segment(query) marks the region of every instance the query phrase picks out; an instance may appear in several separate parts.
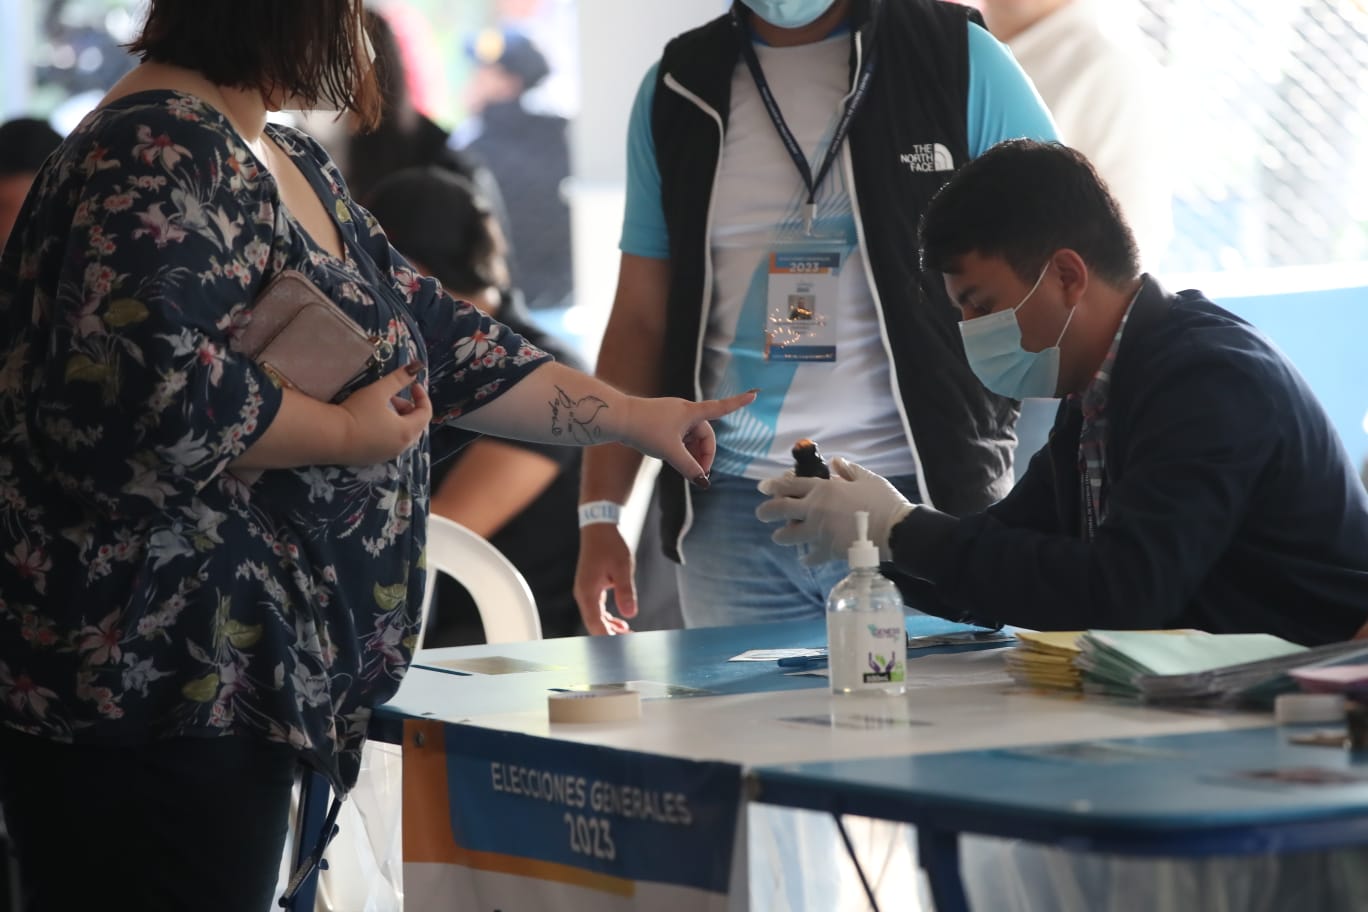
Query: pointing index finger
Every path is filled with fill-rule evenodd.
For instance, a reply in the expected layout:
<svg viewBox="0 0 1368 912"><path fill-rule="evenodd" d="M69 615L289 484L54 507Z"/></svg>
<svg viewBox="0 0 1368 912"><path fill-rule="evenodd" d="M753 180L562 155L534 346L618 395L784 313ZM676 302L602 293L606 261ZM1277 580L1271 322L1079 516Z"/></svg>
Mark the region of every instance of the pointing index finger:
<svg viewBox="0 0 1368 912"><path fill-rule="evenodd" d="M703 417L710 420L722 417L754 402L758 394L758 389L754 389L719 400L710 400L699 404Z"/></svg>

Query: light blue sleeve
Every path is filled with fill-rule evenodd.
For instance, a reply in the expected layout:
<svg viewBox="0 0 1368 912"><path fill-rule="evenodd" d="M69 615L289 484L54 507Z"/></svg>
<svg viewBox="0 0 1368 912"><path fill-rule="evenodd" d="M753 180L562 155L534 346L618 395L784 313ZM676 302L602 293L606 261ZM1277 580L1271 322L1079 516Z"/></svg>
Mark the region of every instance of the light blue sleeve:
<svg viewBox="0 0 1368 912"><path fill-rule="evenodd" d="M996 143L1013 138L1027 138L1045 141L1057 140L1057 131L1049 111L1030 80L1006 46L976 24L970 23L968 31L969 77L967 116L969 155L976 158Z"/></svg>
<svg viewBox="0 0 1368 912"><path fill-rule="evenodd" d="M658 68L657 63L647 71L638 90L630 116L627 143L627 167L625 212L619 248L623 253L658 259L669 258L669 239L661 198L661 177L655 151L651 120Z"/></svg>

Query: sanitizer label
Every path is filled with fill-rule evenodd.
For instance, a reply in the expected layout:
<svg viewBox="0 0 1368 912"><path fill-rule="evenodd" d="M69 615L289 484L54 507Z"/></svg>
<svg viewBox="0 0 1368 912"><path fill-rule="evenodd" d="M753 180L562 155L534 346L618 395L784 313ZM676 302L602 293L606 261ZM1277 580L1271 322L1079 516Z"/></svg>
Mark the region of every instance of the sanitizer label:
<svg viewBox="0 0 1368 912"><path fill-rule="evenodd" d="M841 612L828 615L829 657L829 673L833 690L847 691L882 688L888 685L904 683L906 646L902 613Z"/></svg>

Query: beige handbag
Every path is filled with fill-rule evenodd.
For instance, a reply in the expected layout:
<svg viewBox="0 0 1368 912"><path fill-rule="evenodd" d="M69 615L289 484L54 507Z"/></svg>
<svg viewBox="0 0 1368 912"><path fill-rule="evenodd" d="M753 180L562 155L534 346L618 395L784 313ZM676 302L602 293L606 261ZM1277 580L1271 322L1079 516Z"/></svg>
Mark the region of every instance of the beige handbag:
<svg viewBox="0 0 1368 912"><path fill-rule="evenodd" d="M286 269L270 280L253 305L249 323L238 336L234 347L255 361L281 385L325 402L331 402L346 385L372 366L386 363L394 354L393 345L382 337L369 335L301 272Z"/></svg>

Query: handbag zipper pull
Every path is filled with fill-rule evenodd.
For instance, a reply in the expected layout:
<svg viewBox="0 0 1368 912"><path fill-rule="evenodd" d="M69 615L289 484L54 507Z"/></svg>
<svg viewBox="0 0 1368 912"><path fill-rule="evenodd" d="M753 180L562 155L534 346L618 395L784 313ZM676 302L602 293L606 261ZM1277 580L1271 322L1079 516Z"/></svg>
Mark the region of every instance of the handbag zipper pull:
<svg viewBox="0 0 1368 912"><path fill-rule="evenodd" d="M373 336L369 338L374 350L370 360L372 366L379 366L389 361L394 356L394 345L386 339L380 336Z"/></svg>

